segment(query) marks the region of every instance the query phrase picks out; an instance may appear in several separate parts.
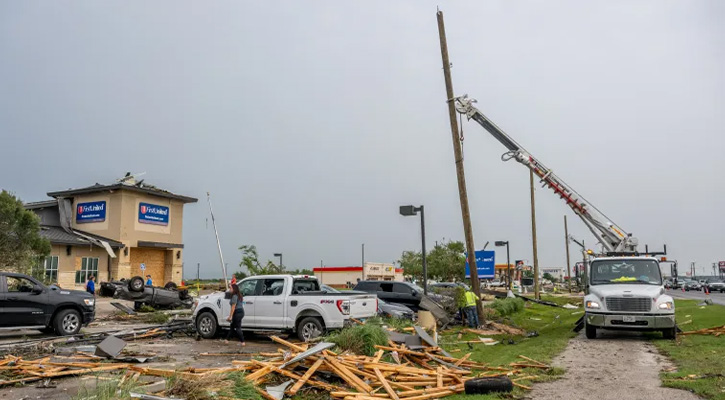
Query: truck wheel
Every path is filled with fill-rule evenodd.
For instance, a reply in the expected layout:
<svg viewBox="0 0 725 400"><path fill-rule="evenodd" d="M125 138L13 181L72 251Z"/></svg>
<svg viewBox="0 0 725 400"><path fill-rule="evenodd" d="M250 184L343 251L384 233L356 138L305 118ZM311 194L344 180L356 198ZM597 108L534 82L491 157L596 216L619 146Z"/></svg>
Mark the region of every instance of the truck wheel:
<svg viewBox="0 0 725 400"><path fill-rule="evenodd" d="M672 328L664 329L662 332L663 339L672 340L674 340L676 337L676 328L674 327Z"/></svg>
<svg viewBox="0 0 725 400"><path fill-rule="evenodd" d="M205 339L210 339L216 336L218 326L217 321L215 315L209 311L201 313L197 318L196 323L196 329L200 336Z"/></svg>
<svg viewBox="0 0 725 400"><path fill-rule="evenodd" d="M174 282L170 281L164 285L164 288L169 290L176 289L177 289L177 285Z"/></svg>
<svg viewBox="0 0 725 400"><path fill-rule="evenodd" d="M304 342L306 342L316 338L322 335L324 330L322 325L318 318L312 317L306 317L300 321L297 327L297 332L298 338Z"/></svg>
<svg viewBox="0 0 725 400"><path fill-rule="evenodd" d="M144 288L144 282L143 278L139 276L134 276L136 277L131 278L128 283L128 287L129 291L134 292L142 292Z"/></svg>
<svg viewBox="0 0 725 400"><path fill-rule="evenodd" d="M81 315L78 311L71 309L65 309L57 313L53 321L53 325L57 334L62 336L75 335L80 331L82 323Z"/></svg>
<svg viewBox="0 0 725 400"><path fill-rule="evenodd" d="M587 339L596 339L597 335L597 328L594 326L589 324L585 324L585 332Z"/></svg>

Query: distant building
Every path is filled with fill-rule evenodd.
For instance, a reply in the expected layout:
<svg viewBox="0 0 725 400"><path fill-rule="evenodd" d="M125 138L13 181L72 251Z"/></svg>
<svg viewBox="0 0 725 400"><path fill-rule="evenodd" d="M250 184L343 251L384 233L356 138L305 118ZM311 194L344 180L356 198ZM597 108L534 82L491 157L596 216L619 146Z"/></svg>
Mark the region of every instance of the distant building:
<svg viewBox="0 0 725 400"><path fill-rule="evenodd" d="M29 203L24 206L38 215L41 220L41 235L49 240L52 247L51 254L39 266L46 281L56 283L65 288L82 287L90 275L96 276L97 282L149 275L158 286L170 281L180 283L182 276L183 250L184 246L182 238L183 208L186 203L195 203L197 199L172 193L137 181L132 176L128 176L116 184L92 186L47 193L53 200Z"/></svg>
<svg viewBox="0 0 725 400"><path fill-rule="evenodd" d="M337 267L328 266L322 267L317 267L313 269L315 277L322 283L337 288L343 288L350 284L354 286L358 280L373 280L396 281L403 281L403 268L397 268L392 264L366 262L364 267L357 266Z"/></svg>
<svg viewBox="0 0 725 400"><path fill-rule="evenodd" d="M543 278L543 275L548 273L558 280L562 280L566 274L566 272L564 268L542 268L541 271L541 275Z"/></svg>

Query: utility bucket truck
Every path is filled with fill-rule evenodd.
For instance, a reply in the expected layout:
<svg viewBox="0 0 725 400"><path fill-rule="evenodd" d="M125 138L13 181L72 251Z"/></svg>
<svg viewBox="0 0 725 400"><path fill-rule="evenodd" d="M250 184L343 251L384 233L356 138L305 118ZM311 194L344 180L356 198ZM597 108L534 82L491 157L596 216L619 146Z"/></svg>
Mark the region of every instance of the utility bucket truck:
<svg viewBox="0 0 725 400"><path fill-rule="evenodd" d="M587 293L584 299L586 337L595 339L598 329L662 331L665 338L674 338L676 333L673 298L666 296L658 260L650 256L663 253L648 253L642 254L637 252L638 240L615 223L571 187L489 119L473 105L476 101L465 96L453 99L457 111L478 123L508 150L502 157L502 161L515 160L528 168L537 176L544 187L548 187L566 203L583 222L603 247L603 255L595 257L591 262L585 285Z"/></svg>

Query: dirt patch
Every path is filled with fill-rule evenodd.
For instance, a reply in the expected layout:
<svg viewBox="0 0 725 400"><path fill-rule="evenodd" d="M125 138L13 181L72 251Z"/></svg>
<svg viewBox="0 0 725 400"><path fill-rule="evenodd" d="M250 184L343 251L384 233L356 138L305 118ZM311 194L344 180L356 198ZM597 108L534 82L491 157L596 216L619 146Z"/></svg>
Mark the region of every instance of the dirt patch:
<svg viewBox="0 0 725 400"><path fill-rule="evenodd" d="M583 334L571 340L566 350L554 360L553 365L567 369L562 379L552 382L537 384L527 398L539 400L555 399L560 400L589 398L594 399L639 400L645 398L676 400L699 400L698 396L686 391L662 387L659 374L664 369L672 367L671 363L657 352L656 348L639 333L600 332L597 340L587 340Z"/></svg>

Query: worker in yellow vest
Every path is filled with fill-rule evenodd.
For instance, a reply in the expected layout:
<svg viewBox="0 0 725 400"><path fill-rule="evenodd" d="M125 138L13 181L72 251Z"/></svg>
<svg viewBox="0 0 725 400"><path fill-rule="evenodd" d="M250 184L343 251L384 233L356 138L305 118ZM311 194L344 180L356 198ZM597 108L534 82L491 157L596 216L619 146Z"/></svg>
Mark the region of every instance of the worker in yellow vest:
<svg viewBox="0 0 725 400"><path fill-rule="evenodd" d="M479 321L477 311L476 301L477 301L476 294L469 290L465 294L466 305L465 309L466 315L468 322L469 327L475 329L479 327Z"/></svg>

